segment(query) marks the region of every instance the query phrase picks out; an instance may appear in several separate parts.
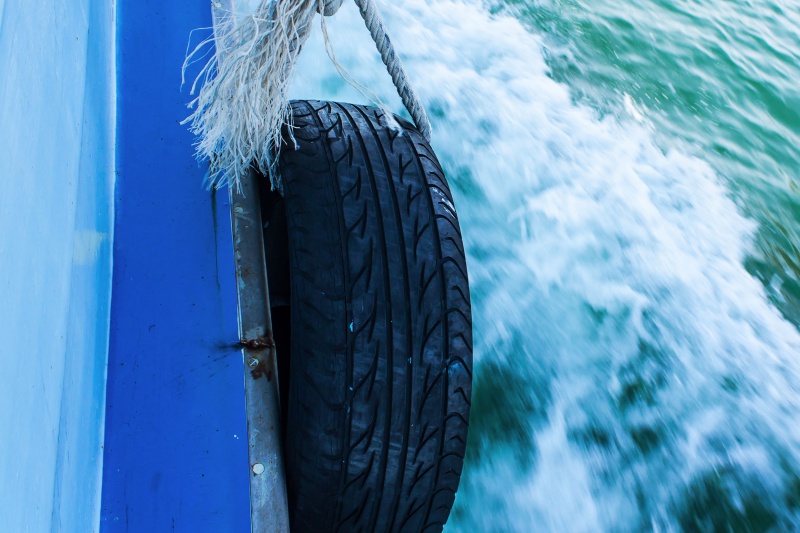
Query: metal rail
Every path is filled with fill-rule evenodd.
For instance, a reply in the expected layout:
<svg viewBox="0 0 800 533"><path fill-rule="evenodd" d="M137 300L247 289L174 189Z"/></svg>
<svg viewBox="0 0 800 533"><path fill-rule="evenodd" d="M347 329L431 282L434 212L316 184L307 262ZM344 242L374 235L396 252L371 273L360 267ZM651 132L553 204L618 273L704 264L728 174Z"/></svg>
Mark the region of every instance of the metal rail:
<svg viewBox="0 0 800 533"><path fill-rule="evenodd" d="M247 427L249 448L251 527L252 532L289 533L288 506L282 448L277 358L272 331L262 224L258 186L258 175L251 169L242 177L240 190L229 188L237 286L240 341L244 360Z"/></svg>

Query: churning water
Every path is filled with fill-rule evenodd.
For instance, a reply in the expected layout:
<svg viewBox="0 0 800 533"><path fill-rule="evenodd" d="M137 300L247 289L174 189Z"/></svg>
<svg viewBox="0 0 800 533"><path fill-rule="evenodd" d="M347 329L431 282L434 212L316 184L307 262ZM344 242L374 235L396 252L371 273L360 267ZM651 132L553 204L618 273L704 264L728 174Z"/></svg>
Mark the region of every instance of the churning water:
<svg viewBox="0 0 800 533"><path fill-rule="evenodd" d="M448 531L776 531L800 529L800 192L800 5L786 0L511 0L504 3L446 0L380 2L391 35L433 122L435 147L453 188L468 251L475 324L475 380L469 454ZM339 62L399 112L401 107L355 8L349 2L328 24ZM334 72L316 30L299 64L295 97L365 101Z"/></svg>

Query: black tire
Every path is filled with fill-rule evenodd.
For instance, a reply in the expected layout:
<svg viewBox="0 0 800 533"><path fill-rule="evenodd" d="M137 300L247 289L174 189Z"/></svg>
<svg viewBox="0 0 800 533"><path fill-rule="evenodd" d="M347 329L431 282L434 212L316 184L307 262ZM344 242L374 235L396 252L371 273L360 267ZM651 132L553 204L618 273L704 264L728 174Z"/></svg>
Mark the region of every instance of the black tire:
<svg viewBox="0 0 800 533"><path fill-rule="evenodd" d="M295 145L289 140L280 157L287 220L291 290L291 351L286 438L286 460L292 532L359 531L441 531L453 504L463 464L470 406L472 361L471 313L465 257L457 217L442 169L428 143L410 123L398 118L403 132L391 130L381 109L318 101L301 101L292 103Z"/></svg>

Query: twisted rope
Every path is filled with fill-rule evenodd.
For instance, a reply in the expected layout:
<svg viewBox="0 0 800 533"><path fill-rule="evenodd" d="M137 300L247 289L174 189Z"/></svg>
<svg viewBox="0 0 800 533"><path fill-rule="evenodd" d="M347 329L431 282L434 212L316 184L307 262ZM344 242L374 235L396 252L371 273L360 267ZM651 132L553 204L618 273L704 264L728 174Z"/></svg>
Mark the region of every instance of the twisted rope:
<svg viewBox="0 0 800 533"><path fill-rule="evenodd" d="M378 12L375 0L354 0L375 44L383 62L404 105L408 111L418 129L427 141L431 141L431 128L429 120L423 107L412 87L405 72L404 68L384 27L383 20ZM326 0L324 14L330 16L336 13L344 0Z"/></svg>
<svg viewBox="0 0 800 533"><path fill-rule="evenodd" d="M410 114L417 128L428 142L431 138L431 127L426 113L409 82L400 59L396 54L394 47L385 30L383 21L379 14L374 0L354 0L381 56L383 62L404 105Z"/></svg>

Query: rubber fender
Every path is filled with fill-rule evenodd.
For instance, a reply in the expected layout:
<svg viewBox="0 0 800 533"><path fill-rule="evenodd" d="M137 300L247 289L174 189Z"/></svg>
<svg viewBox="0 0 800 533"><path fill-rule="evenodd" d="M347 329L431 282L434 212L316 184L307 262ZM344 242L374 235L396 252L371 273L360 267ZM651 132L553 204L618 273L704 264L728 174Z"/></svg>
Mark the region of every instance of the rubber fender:
<svg viewBox="0 0 800 533"><path fill-rule="evenodd" d="M466 260L454 202L441 167L429 144L410 123L396 116L401 129L390 127L382 109L321 101L293 101L293 141L287 139L279 161L284 190L290 280L291 352L285 446L291 529L295 532L352 531L441 531L452 507L462 470L470 412L472 368L472 324Z"/></svg>

